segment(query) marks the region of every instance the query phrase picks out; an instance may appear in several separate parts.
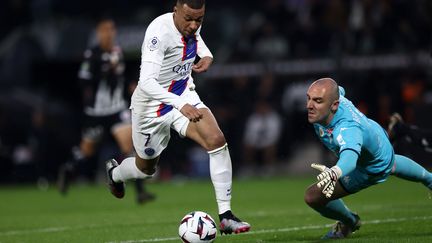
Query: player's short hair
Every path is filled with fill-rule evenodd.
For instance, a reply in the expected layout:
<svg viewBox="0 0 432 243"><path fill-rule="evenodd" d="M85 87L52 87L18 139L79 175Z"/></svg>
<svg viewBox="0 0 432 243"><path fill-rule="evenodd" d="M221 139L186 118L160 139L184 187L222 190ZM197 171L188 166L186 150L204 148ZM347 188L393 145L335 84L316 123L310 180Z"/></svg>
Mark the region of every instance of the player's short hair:
<svg viewBox="0 0 432 243"><path fill-rule="evenodd" d="M96 28L102 23L106 22L110 22L116 23L116 21L114 17L110 12L106 11L102 12L101 12L93 16L94 24Z"/></svg>
<svg viewBox="0 0 432 243"><path fill-rule="evenodd" d="M97 25L103 22L105 22L110 21L115 22L114 17L112 15L108 14L103 14L99 16L96 19L96 23Z"/></svg>
<svg viewBox="0 0 432 243"><path fill-rule="evenodd" d="M182 4L186 4L189 7L193 9L201 9L205 4L205 0L177 0L177 4L184 5Z"/></svg>

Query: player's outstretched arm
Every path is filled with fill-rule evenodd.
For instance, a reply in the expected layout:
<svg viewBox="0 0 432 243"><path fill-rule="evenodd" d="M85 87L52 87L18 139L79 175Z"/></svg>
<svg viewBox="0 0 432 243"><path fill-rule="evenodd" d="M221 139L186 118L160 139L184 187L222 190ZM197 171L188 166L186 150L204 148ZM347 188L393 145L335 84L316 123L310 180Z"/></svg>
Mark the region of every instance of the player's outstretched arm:
<svg viewBox="0 0 432 243"><path fill-rule="evenodd" d="M342 175L342 171L341 170L338 166L334 166L331 168L326 167L325 165L313 163L311 167L320 171L321 172L317 177L318 182L317 184L318 188L322 188L322 192L328 199L332 196L337 181L340 177Z"/></svg>
<svg viewBox="0 0 432 243"><path fill-rule="evenodd" d="M197 63L193 65L192 70L197 73L201 73L207 71L212 63L213 62L213 58L208 56L204 56L206 57L202 57Z"/></svg>

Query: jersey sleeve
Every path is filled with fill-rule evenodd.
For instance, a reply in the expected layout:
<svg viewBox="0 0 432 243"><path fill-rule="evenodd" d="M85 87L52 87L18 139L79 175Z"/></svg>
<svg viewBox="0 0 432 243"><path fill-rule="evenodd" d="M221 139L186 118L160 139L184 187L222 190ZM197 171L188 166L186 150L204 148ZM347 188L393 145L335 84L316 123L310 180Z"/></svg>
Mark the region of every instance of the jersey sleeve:
<svg viewBox="0 0 432 243"><path fill-rule="evenodd" d="M141 60L143 62L149 62L161 65L163 60L166 47L169 40L163 32L156 30L158 28L154 25L150 25L147 30L145 34L144 40L141 49L142 53Z"/></svg>
<svg viewBox="0 0 432 243"><path fill-rule="evenodd" d="M78 74L78 79L80 80L81 84L86 83L86 79L88 81L92 80L92 79L94 75L94 65L92 59L93 61L93 53L91 49L87 49L84 53L83 61L82 62L79 69Z"/></svg>
<svg viewBox="0 0 432 243"><path fill-rule="evenodd" d="M172 106L179 110L187 103L179 96L169 92L160 85L157 81L160 71L161 65L155 63L143 61L141 65L140 75L140 79L138 83L139 88L141 89L146 96L151 97L161 102Z"/></svg>
<svg viewBox="0 0 432 243"><path fill-rule="evenodd" d="M357 126L348 124L343 124L343 125L339 127L338 131L334 134L336 140L340 148L338 153L342 153L345 150L351 150L355 152L359 155L360 155L362 146L363 144L363 134L361 128Z"/></svg>
<svg viewBox="0 0 432 243"><path fill-rule="evenodd" d="M211 52L205 43L200 34L200 32L201 26L200 28L197 32L197 40L198 44L197 47L197 55L202 58L207 56L213 58L213 56Z"/></svg>
<svg viewBox="0 0 432 243"><path fill-rule="evenodd" d="M179 110L187 103L181 99L181 97L169 92L160 85L157 80L159 77L160 71L164 57L165 51L167 47L168 37L162 33L154 32L155 26L150 26L146 32L142 47L142 54L140 74L138 85L145 95L166 104L171 105Z"/></svg>
<svg viewBox="0 0 432 243"><path fill-rule="evenodd" d="M94 95L94 91L97 81L98 74L96 73L97 67L101 65L98 64L95 52L91 49L87 49L84 53L84 56L78 72L78 84L81 91L81 99L84 106L93 104Z"/></svg>
<svg viewBox="0 0 432 243"><path fill-rule="evenodd" d="M348 174L353 171L356 167L359 156L355 151L346 149L340 153L339 159L336 164L341 170L342 172L341 177L342 177Z"/></svg>
<svg viewBox="0 0 432 243"><path fill-rule="evenodd" d="M363 134L361 128L357 126L349 124L343 124L339 127L334 135L337 142L339 146L339 158L336 164L342 171L342 177L354 170L357 164L357 161L360 155L363 142Z"/></svg>

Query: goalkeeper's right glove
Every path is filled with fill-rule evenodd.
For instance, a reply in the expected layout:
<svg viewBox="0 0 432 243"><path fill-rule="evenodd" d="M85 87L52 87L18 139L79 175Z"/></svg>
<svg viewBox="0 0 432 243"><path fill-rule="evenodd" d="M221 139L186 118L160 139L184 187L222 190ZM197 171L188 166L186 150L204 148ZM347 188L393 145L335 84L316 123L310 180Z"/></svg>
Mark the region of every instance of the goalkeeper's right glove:
<svg viewBox="0 0 432 243"><path fill-rule="evenodd" d="M318 188L322 188L322 193L328 198L332 197L337 180L341 177L342 173L341 169L337 166L333 166L332 168L329 168L324 165L314 163L310 166L322 172L317 176L318 183L317 184Z"/></svg>

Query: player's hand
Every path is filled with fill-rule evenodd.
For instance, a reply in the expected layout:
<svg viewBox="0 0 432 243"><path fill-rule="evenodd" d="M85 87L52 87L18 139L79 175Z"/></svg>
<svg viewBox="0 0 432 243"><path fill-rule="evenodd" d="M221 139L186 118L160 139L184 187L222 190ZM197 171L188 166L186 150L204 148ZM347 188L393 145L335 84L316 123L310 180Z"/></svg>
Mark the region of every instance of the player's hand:
<svg viewBox="0 0 432 243"><path fill-rule="evenodd" d="M337 181L340 177L342 173L341 169L337 166L333 166L332 168L329 168L324 165L312 163L311 167L320 171L322 172L317 176L318 183L317 184L318 188L322 188L322 193L329 199L332 195Z"/></svg>
<svg viewBox="0 0 432 243"><path fill-rule="evenodd" d="M213 58L207 56L202 58L197 62L197 63L192 66L192 70L197 73L201 73L207 71L212 63L213 62Z"/></svg>
<svg viewBox="0 0 432 243"><path fill-rule="evenodd" d="M195 107L189 104L185 104L181 109L180 112L192 122L197 122L203 118L203 115L201 111Z"/></svg>

